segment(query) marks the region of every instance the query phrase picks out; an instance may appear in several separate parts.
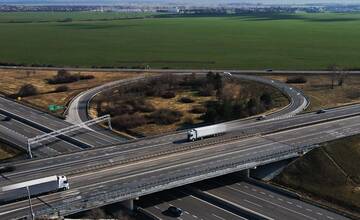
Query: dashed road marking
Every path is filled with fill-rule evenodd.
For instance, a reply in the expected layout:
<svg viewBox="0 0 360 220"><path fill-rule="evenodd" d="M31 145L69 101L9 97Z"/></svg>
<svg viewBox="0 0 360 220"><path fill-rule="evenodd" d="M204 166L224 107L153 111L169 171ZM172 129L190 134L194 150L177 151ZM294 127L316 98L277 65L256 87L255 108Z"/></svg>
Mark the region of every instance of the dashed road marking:
<svg viewBox="0 0 360 220"><path fill-rule="evenodd" d="M226 219L216 215L217 214L213 214L211 215L221 220L226 220Z"/></svg>

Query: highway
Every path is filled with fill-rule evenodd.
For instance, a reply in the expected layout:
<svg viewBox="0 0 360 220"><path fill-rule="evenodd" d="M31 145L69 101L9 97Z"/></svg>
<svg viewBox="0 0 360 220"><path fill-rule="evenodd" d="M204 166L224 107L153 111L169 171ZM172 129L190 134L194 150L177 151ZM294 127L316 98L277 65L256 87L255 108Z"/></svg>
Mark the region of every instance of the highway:
<svg viewBox="0 0 360 220"><path fill-rule="evenodd" d="M132 162L88 171L81 170L84 166L81 162L68 164L64 160L60 165L62 173L73 172L68 174L71 186L70 190L40 197L44 201L59 209L61 213L72 213L83 209L84 203L88 207L94 207L121 200L138 197L144 195L214 177L256 166L295 156L308 146L351 135L360 133L360 116L353 117L280 132L259 137L254 137L210 145L200 148ZM58 169L32 169L26 171L16 171L5 176L12 182L56 174L60 174ZM27 214L27 201L0 206L0 216L8 218ZM35 198L34 205L38 214L50 212L48 207ZM110 160L119 160L118 155ZM2 185L7 185L6 181L1 181ZM46 162L41 165L45 167ZM79 168L79 173L75 172Z"/></svg>
<svg viewBox="0 0 360 220"><path fill-rule="evenodd" d="M88 120L88 109L89 103L95 95L106 90L119 86L138 82L142 80L146 80L144 76L139 77L112 82L88 90L78 95L70 104L67 110L67 122L43 112L34 109L13 101L4 98L0 98L0 113L12 117L11 122L6 124L6 128L0 128L3 139L9 141L27 151L27 139L45 133L67 127L73 124L84 122ZM125 141L126 139L118 136L97 126L92 126L81 129L77 132L70 133L66 136L71 136L70 140L56 140L55 143L48 142L34 147L34 154L39 157L48 156L52 156L67 152L72 152L83 148L107 146L117 144ZM306 107L307 101L305 97L298 91L289 87L285 84L276 81L254 76L243 75L239 75L235 76L241 79L252 80L271 85L279 89L291 99L291 103L286 107L275 113L270 117L289 117L301 111ZM21 124L26 124L26 131L22 128ZM249 120L242 120L242 122L246 121L251 122L255 119ZM184 75L188 73L180 73L177 75ZM75 142L71 141L75 138Z"/></svg>
<svg viewBox="0 0 360 220"><path fill-rule="evenodd" d="M183 215L177 219L188 220L242 220L247 219L210 203L204 200L198 198L194 196L183 190L179 189L180 190L169 190L161 192L147 196L141 198L137 204L148 212L161 219L167 220L174 219L166 210L171 206L180 207L183 211Z"/></svg>
<svg viewBox="0 0 360 220"><path fill-rule="evenodd" d="M19 121L12 119L8 121L6 120L6 116L0 114L0 138L8 143L10 143L14 146L21 149L26 152L27 150L27 139L34 136L43 134L45 133L28 125ZM59 139L44 141L42 146L38 145L32 147L33 154L39 157L54 156L60 154L81 150L81 148L68 142L63 141Z"/></svg>
<svg viewBox="0 0 360 220"><path fill-rule="evenodd" d="M52 149L59 147L59 155L55 157L37 159L11 164L16 167L16 171L0 176L0 186L46 176L64 174L69 177L71 187L69 191L56 193L39 197L33 201L37 214L48 214L51 210L56 209L62 214L69 214L110 203L140 196L221 175L291 157L297 156L313 148L315 144L351 135L360 133L359 116L360 105L356 105L333 109L323 114L312 113L294 116L305 108L308 102L301 92L282 83L253 76L239 75L233 75L243 79L261 81L280 89L291 99L290 105L267 117L268 120L258 121L254 118L227 122L229 133L224 136L191 143L185 142L185 132L178 132L161 136L156 136L123 143L124 139L118 137L108 132L98 131L95 126L89 129L83 128L80 132L71 134L72 138L91 148L84 151L73 149L78 152L68 153L66 149L75 148L72 144L60 140L55 143L49 143ZM70 123L20 104L0 97L0 114L15 116L20 120L13 119L5 123L12 123L0 129L11 128L12 132L6 131L15 139L15 134L38 135L43 128L50 130L57 130L71 125ZM70 114L76 117L70 120L84 121L87 117L87 106L92 97L99 92L125 82L123 81L95 88L79 95L69 109ZM26 201L0 206L0 217L8 218L19 217L28 214ZM20 125L24 121L42 128L37 130L28 125L29 130L23 132Z"/></svg>
<svg viewBox="0 0 360 220"><path fill-rule="evenodd" d="M0 127L1 138L27 151L27 139L39 135L64 128L74 124L84 122L88 120L88 109L89 103L96 94L115 87L123 85L128 85L142 80L146 80L144 76L112 82L88 90L78 95L70 104L67 110L67 122L48 114L4 98L0 98L0 113L12 117L11 121L2 123L7 126ZM32 147L33 153L36 157L54 156L64 153L77 151L86 148L107 146L121 143L127 140L98 126L91 126L91 128L87 127L81 129L77 132L69 133L70 139L63 139L60 137ZM236 78L255 81L273 86L279 89L288 96L291 101L288 106L270 115L269 118L278 119L282 117L290 117L302 111L308 104L307 99L298 90L294 89L283 83L260 77L245 75L235 75ZM257 121L253 118L233 121L226 124L245 123L249 123ZM177 75L185 75L189 73L177 73Z"/></svg>
<svg viewBox="0 0 360 220"><path fill-rule="evenodd" d="M218 178L213 180L202 182L202 185L198 184L195 185L207 194L220 199L228 203L262 215L268 217L268 219L284 219L301 220L305 219L312 220L339 220L348 219L348 218L313 205L304 202L296 198L270 190L246 181L234 181L223 178Z"/></svg>
<svg viewBox="0 0 360 220"><path fill-rule="evenodd" d="M110 166L127 158L127 160L131 160L133 158L141 158L147 156L149 157L161 153L165 153L178 150L185 150L194 148L194 145L204 144L213 142L213 138L207 139L193 143L189 143L184 140L186 136L185 132L181 132L157 137L141 139L124 144L104 148L90 149L85 152L74 152L70 154L66 154L51 158L46 158L29 161L20 162L14 164L19 172L32 169L49 169L51 165L53 169L57 169L62 166L63 162L70 164L83 163L93 167L106 165ZM239 136L244 137L251 134L268 133L274 132L278 130L288 129L302 125L312 124L316 122L321 122L349 115L357 115L360 111L360 105L354 105L352 106L337 108L330 110L327 113L321 114L310 113L276 121L260 121L253 124L245 124L243 125L235 123L233 127L229 126L233 132L222 137L224 139L231 138ZM43 164L48 164L48 167L44 167Z"/></svg>
<svg viewBox="0 0 360 220"><path fill-rule="evenodd" d="M52 131L61 129L70 126L72 124L46 113L7 99L0 97L0 113L4 116L9 116L13 119L7 122L2 121L2 123L6 124L7 132L0 127L2 133L9 134L8 138L17 139L19 135L24 136L20 139L25 139L29 138ZM46 152L52 151L48 156L50 156L57 152L60 153L82 149L86 147L105 146L117 144L122 142L124 140L113 135L107 136L101 132L96 131L83 128L78 131L67 134L78 143L64 143L64 141L60 141L57 145L52 147L42 146ZM43 156L40 152L38 156ZM9 130L13 131L10 134Z"/></svg>
<svg viewBox="0 0 360 220"><path fill-rule="evenodd" d="M191 185L185 188L178 188L157 193L142 197L135 203L152 215L160 219L171 219L166 211L168 207L174 206L182 209L184 214L179 218L184 219L211 219L216 220L223 219L248 219L255 216L264 219L284 219L301 220L305 219L314 220L344 220L348 218L311 204L306 203L293 196L263 187L243 180L237 176L230 175L199 182Z"/></svg>

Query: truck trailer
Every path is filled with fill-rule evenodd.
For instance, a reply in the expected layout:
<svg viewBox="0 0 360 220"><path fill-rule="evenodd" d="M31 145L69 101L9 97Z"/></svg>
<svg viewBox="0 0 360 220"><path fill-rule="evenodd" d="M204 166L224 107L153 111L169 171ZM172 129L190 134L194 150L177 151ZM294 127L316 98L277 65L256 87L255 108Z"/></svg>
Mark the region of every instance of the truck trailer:
<svg viewBox="0 0 360 220"><path fill-rule="evenodd" d="M29 192L31 197L58 191L65 190L69 189L69 184L66 176L52 176L28 181L5 186L0 188L0 202L1 204L10 202L23 199L28 197L28 192L27 187L29 188Z"/></svg>
<svg viewBox="0 0 360 220"><path fill-rule="evenodd" d="M225 125L223 124L217 124L219 125L215 125L203 127L192 129L187 132L187 137L188 141L195 141L199 139L202 139L207 137L220 135L225 133L226 131L227 130Z"/></svg>

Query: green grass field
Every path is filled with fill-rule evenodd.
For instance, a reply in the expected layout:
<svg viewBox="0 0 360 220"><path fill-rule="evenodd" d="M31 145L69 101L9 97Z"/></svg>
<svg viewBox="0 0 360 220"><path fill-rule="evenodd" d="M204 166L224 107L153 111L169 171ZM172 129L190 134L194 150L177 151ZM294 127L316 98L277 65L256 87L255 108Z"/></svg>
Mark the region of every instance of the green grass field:
<svg viewBox="0 0 360 220"><path fill-rule="evenodd" d="M305 14L283 15L254 15L215 17L185 17L163 18L127 19L110 20L124 17L127 15L112 13L14 13L0 13L0 62L30 65L35 64L47 64L59 66L80 66L87 67L96 66L133 67L149 65L153 68L223 68L262 69L266 68L281 69L324 69L333 63L348 68L360 68L360 14ZM56 22L70 17L74 20L71 22ZM37 21L32 23L13 23L30 20ZM106 22L101 19L111 19Z"/></svg>

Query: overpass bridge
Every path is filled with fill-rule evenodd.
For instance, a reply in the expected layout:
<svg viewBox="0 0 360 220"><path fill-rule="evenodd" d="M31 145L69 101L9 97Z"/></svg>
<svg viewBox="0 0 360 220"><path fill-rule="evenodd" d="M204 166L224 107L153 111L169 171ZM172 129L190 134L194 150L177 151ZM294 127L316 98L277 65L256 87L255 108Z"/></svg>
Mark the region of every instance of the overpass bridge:
<svg viewBox="0 0 360 220"><path fill-rule="evenodd" d="M113 161L123 157L123 163L115 165L94 168L91 164L88 171L84 170L84 166L81 162L68 164L64 161L60 166L62 174L68 175L71 186L70 190L43 196L33 200L33 204L36 215L50 215L54 213L65 215L120 201L130 200L141 196L214 177L251 168L276 161L298 156L314 148L320 143L360 133L360 116L353 117L315 124L276 133L242 139L222 140L202 147L161 156L129 162L125 162L130 158L119 155L113 157ZM0 207L0 216L7 218L19 217L28 215L28 204L26 200L1 206ZM16 171L7 176L11 181L24 180L25 174L29 178L59 174L59 169L52 170L47 168L51 168L51 165L43 165L46 169L34 169L26 171ZM33 161L31 163L50 164L51 158L45 160Z"/></svg>

